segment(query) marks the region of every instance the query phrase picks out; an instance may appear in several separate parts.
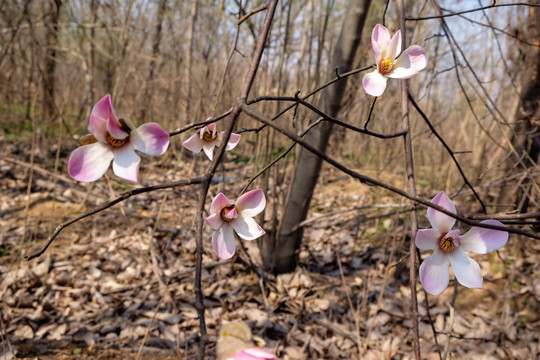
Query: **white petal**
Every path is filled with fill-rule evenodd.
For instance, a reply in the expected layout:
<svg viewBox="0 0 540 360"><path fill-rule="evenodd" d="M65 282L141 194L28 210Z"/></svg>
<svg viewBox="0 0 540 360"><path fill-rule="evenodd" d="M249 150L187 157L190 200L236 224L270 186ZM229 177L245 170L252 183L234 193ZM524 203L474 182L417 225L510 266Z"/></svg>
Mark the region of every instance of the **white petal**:
<svg viewBox="0 0 540 360"><path fill-rule="evenodd" d="M460 245L463 251L470 251L482 254L486 254L499 249L507 243L508 237L508 232L478 227L472 227L468 232L460 237L461 242ZM486 220L481 222L481 223L493 225L504 226L501 222L494 220Z"/></svg>
<svg viewBox="0 0 540 360"><path fill-rule="evenodd" d="M135 152L133 147L130 142L124 145L124 146L114 149L114 153L113 170L115 174L119 177L132 182L137 182L138 178L140 158Z"/></svg>
<svg viewBox="0 0 540 360"><path fill-rule="evenodd" d="M472 288L483 288L483 281L478 263L477 263L468 256L465 253L462 248L456 248L452 253L448 254L448 257L452 266L455 276L459 283L467 287Z"/></svg>
<svg viewBox="0 0 540 360"><path fill-rule="evenodd" d="M386 85L387 79L378 72L378 69L372 72L364 75L362 82L365 92L372 96L381 96L384 92Z"/></svg>
<svg viewBox="0 0 540 360"><path fill-rule="evenodd" d="M425 291L433 295L439 295L447 288L449 280L449 261L447 256L436 250L432 255L424 260L420 266L420 279Z"/></svg>
<svg viewBox="0 0 540 360"><path fill-rule="evenodd" d="M135 149L149 155L157 156L163 154L166 150L169 144L169 135L158 123L150 122L142 125L131 132L131 140Z"/></svg>
<svg viewBox="0 0 540 360"><path fill-rule="evenodd" d="M246 240L253 240L265 234L265 232L256 222L253 218L244 218L240 217L235 219L229 223L240 237Z"/></svg>
<svg viewBox="0 0 540 360"><path fill-rule="evenodd" d="M234 255L236 246L235 239L232 227L227 223L224 222L222 226L215 232L212 238L212 244L215 252L220 259L229 259Z"/></svg>
<svg viewBox="0 0 540 360"><path fill-rule="evenodd" d="M433 229L421 229L417 231L415 239L415 244L419 249L424 250L433 250L439 246L437 242L440 234L437 230Z"/></svg>
<svg viewBox="0 0 540 360"><path fill-rule="evenodd" d="M99 142L96 143L85 145L74 150L69 159L68 164L68 171L71 176L78 181L89 182L99 179L107 170L114 155L109 146Z"/></svg>
<svg viewBox="0 0 540 360"><path fill-rule="evenodd" d="M248 192L239 197L236 201L235 206L240 214L241 217L253 217L257 215L263 211L265 207L266 203L264 192L260 189L256 189Z"/></svg>
<svg viewBox="0 0 540 360"><path fill-rule="evenodd" d="M209 145L208 143L204 143L202 148L207 156L210 160L211 161L213 161L213 152L215 145Z"/></svg>
<svg viewBox="0 0 540 360"><path fill-rule="evenodd" d="M429 207L427 211L427 215L430 223L434 229L436 229L440 234L449 232L452 228L456 221L455 219L441 212ZM456 210L454 205L447 195L443 192L439 192L431 201L433 203L440 206L449 211L456 214Z"/></svg>

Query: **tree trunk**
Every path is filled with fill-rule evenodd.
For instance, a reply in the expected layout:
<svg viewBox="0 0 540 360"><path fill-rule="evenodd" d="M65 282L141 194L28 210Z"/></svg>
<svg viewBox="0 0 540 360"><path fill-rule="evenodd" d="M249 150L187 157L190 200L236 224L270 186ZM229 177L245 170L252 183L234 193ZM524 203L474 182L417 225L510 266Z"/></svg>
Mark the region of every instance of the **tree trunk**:
<svg viewBox="0 0 540 360"><path fill-rule="evenodd" d="M297 253L301 243L303 229L298 225L306 218L314 189L318 178L322 163L321 159L302 148L299 155L298 162L285 206L279 229L274 238L264 243L262 253L265 267L277 273L289 272L295 269L297 262ZM351 70L356 52L361 39L361 35L371 0L350 0L347 5L346 14L334 53L330 71L333 75L336 67L339 74ZM331 116L337 116L341 106L341 100L347 84L347 79L343 79L328 87L323 92L318 107ZM319 150L325 152L332 129L332 123L323 122L309 132L305 139Z"/></svg>
<svg viewBox="0 0 540 360"><path fill-rule="evenodd" d="M156 60L160 53L160 47L162 35L162 27L164 15L167 7L167 0L160 0L159 2L156 22L156 26L154 36L152 43L152 55L151 60L149 66L149 71L148 76L146 81L145 90L143 98L143 104L140 115L139 120L141 123L146 122L147 110L150 104L153 93L153 82L155 75Z"/></svg>
<svg viewBox="0 0 540 360"><path fill-rule="evenodd" d="M507 177L537 166L540 153L540 24L538 20L539 8L529 7L529 17L522 34L520 34L520 38L525 38L536 46L521 44L522 56L520 60L522 90L518 107L514 116L515 125L512 139L512 143L516 151L509 159L507 169ZM531 183L530 175L523 176L519 182L512 181L505 184L501 190L498 203L513 206L510 210L517 209L521 212L527 212L530 205L530 201L535 198L534 194L535 188ZM533 4L540 5L540 0L534 0ZM539 194L535 194L537 200Z"/></svg>
<svg viewBox="0 0 540 360"><path fill-rule="evenodd" d="M57 59L56 58L56 48L58 40L58 32L60 12L62 4L62 0L48 0L49 8L44 14L43 18L45 26L46 47L45 52L43 79L43 121L45 125L50 125L55 116L55 76L54 76Z"/></svg>

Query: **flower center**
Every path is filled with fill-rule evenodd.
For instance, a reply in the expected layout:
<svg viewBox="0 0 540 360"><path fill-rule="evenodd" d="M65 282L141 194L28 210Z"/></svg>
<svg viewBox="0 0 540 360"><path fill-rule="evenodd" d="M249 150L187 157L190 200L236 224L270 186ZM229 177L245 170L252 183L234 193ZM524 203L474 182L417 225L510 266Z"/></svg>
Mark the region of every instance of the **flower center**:
<svg viewBox="0 0 540 360"><path fill-rule="evenodd" d="M453 252L456 248L457 246L455 241L453 237L446 237L446 234L444 234L440 237L439 242L439 248L443 253L447 254Z"/></svg>
<svg viewBox="0 0 540 360"><path fill-rule="evenodd" d="M112 136L111 134L107 133L106 138L107 141L112 147L117 148L122 146L127 143L129 139L129 135L131 131L130 127L129 127L123 119L119 119L120 127L124 132L128 133L127 137L123 139L118 139Z"/></svg>
<svg viewBox="0 0 540 360"><path fill-rule="evenodd" d="M223 221L224 220L226 222L230 222L235 219L237 218L237 212L234 205L231 205L222 209L220 214Z"/></svg>
<svg viewBox="0 0 540 360"><path fill-rule="evenodd" d="M214 136L211 132L205 131L207 132L204 132L203 136L203 140L207 141L208 142L212 141L214 140L216 136Z"/></svg>
<svg viewBox="0 0 540 360"><path fill-rule="evenodd" d="M379 61L378 68L379 72L383 75L385 75L389 73L392 70L393 66L392 59L388 58L389 59L382 59Z"/></svg>

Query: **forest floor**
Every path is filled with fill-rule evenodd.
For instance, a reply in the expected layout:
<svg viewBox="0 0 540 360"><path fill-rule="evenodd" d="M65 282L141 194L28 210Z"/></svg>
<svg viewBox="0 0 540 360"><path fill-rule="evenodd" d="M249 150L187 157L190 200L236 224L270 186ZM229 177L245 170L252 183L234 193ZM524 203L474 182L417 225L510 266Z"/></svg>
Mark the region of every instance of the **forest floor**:
<svg viewBox="0 0 540 360"><path fill-rule="evenodd" d="M141 185L126 185L109 172L107 176L92 184L82 184L71 180L64 169L68 154L61 153L60 171L55 175L52 170L56 154L46 152L36 153L30 184L30 149L27 143L11 143L0 137L0 230L0 359L194 359L197 353L199 328L194 291L195 237L194 223L199 186L152 192L135 197L65 228L47 251L35 260L27 261L24 257L40 249L57 225L112 199L126 190ZM221 262L212 251L210 229L204 228L205 252L202 275L209 340L205 358L215 359L215 342L221 322L242 319L283 359L413 359L411 328L406 202L379 189L363 185L326 166L313 200L299 257L299 265L293 273L260 277L255 269L260 262L256 242L244 242L248 253L241 251L230 260ZM477 257L484 279L484 289L468 289L460 286L455 312L450 311L453 284L439 297L425 296L421 284L417 283L422 359L439 359L447 346L450 359L540 359L540 242L511 235L508 245L496 253ZM141 180L147 185L196 176L186 168L176 173L165 167L164 162L144 158L141 167ZM243 181L227 181L212 186L207 201L207 209L213 196L224 186L230 194L237 194L251 173L248 165L226 174L224 180L239 176ZM403 174L394 174L385 180L399 185ZM424 210L420 209L420 227L429 227ZM430 198L438 191L424 189L423 197ZM455 203L461 212L467 212L467 204ZM270 227L271 213L266 212L265 228Z"/></svg>

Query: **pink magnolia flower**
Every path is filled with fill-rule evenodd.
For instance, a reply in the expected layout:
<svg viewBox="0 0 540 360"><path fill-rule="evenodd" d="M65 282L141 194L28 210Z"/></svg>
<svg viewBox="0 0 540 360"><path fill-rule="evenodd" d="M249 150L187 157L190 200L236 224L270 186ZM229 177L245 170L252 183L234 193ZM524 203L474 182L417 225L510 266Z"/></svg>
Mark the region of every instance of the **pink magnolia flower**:
<svg viewBox="0 0 540 360"><path fill-rule="evenodd" d="M411 46L401 53L401 33L399 29L391 39L388 29L378 23L373 30L371 39L373 52L377 66L377 69L363 77L363 86L365 90L369 95L376 96L382 95L386 87L387 78L407 79L415 75L427 66L427 57L424 50L420 46L416 45Z"/></svg>
<svg viewBox="0 0 540 360"><path fill-rule="evenodd" d="M134 182L138 182L138 177L140 158L135 152L136 150L149 155L162 155L166 150L169 144L169 134L158 124L154 122L144 124L137 128L129 120L117 117L110 95L107 95L96 103L91 112L88 128L92 134L82 138L80 147L73 151L68 162L68 171L71 176L78 181L89 182L99 179L107 170L111 161L113 161L113 172L121 178Z"/></svg>
<svg viewBox="0 0 540 360"><path fill-rule="evenodd" d="M246 240L253 240L265 234L265 232L256 222L253 217L262 212L266 204L266 200L262 189L255 189L240 196L234 204L223 194L219 193L214 199L211 205L210 211L211 215L206 218L206 222L216 231L212 238L212 244L215 251L219 258L224 259L228 259L234 255L236 244L233 229L242 238Z"/></svg>
<svg viewBox="0 0 540 360"><path fill-rule="evenodd" d="M217 134L216 123L210 123L201 129L182 144L184 147L198 154L202 149L211 161L213 160L213 152L215 147L220 145L223 139L224 132ZM225 149L227 151L233 149L238 143L241 136L232 132Z"/></svg>
<svg viewBox="0 0 540 360"><path fill-rule="evenodd" d="M274 354L261 348L256 347L252 347L241 351L226 360L264 360L266 359L277 360L277 356Z"/></svg>
<svg viewBox="0 0 540 360"><path fill-rule="evenodd" d="M427 213L432 229L419 229L416 235L415 243L418 248L424 250L434 250L431 256L425 259L420 266L420 280L425 290L432 295L439 295L447 288L449 281L449 265L451 264L456 278L459 283L470 288L483 288L483 280L478 263L471 259L465 252L470 251L481 254L486 254L499 249L506 244L508 237L508 232L478 227L473 227L462 236L459 230L451 230L457 220L432 208L428 208ZM430 201L442 207L455 214L456 210L452 202L444 192L441 192ZM480 223L503 226L498 220L485 220Z"/></svg>

